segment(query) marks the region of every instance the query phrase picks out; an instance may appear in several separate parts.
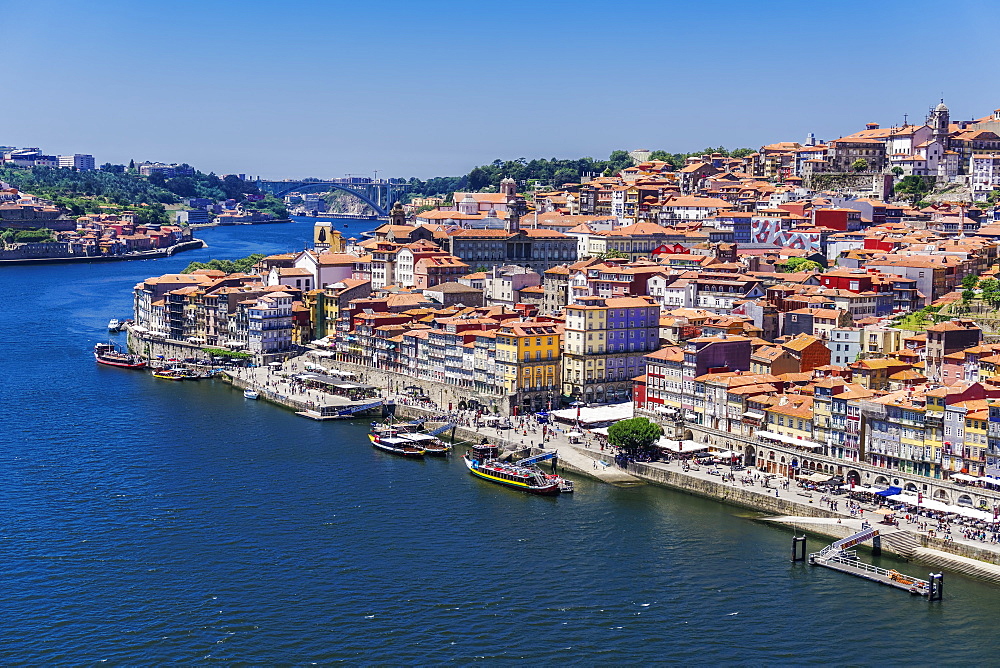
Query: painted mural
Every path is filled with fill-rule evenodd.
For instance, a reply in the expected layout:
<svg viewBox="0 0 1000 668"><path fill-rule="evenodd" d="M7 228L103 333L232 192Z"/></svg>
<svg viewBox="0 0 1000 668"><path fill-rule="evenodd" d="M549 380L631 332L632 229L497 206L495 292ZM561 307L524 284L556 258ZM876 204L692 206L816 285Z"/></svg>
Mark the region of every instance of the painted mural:
<svg viewBox="0 0 1000 668"><path fill-rule="evenodd" d="M821 252L821 232L811 231L783 230L781 219L753 218L751 226L752 243L765 244L789 248L806 250L812 252Z"/></svg>

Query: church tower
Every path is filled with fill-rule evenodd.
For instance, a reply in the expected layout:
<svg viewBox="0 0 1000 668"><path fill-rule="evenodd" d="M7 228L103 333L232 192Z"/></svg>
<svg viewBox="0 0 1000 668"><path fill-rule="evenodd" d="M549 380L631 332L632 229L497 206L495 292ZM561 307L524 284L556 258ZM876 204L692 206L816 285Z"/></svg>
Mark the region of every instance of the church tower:
<svg viewBox="0 0 1000 668"><path fill-rule="evenodd" d="M501 180L499 187L500 194L504 195L506 200L516 196L516 183L514 179L508 177Z"/></svg>
<svg viewBox="0 0 1000 668"><path fill-rule="evenodd" d="M509 196L506 203L508 216L507 227L508 232L518 232L520 229L520 219L527 214L527 204L524 196Z"/></svg>
<svg viewBox="0 0 1000 668"><path fill-rule="evenodd" d="M950 109L944 104L943 99L930 113L927 120L927 125L933 130L932 139L941 142L945 150L948 150L948 140L950 121Z"/></svg>
<svg viewBox="0 0 1000 668"><path fill-rule="evenodd" d="M389 215L389 225L406 225L406 215L401 203L397 201L390 210Z"/></svg>

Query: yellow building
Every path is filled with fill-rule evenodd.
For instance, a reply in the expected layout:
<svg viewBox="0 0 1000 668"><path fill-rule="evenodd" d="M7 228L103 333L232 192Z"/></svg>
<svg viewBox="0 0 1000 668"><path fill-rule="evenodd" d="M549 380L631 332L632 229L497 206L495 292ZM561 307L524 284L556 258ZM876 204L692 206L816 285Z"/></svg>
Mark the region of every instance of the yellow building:
<svg viewBox="0 0 1000 668"><path fill-rule="evenodd" d="M562 324L544 321L521 321L503 324L497 331L496 342L496 361L501 368L505 389L512 403L512 412L525 412L549 409L557 402L560 378L560 353L562 346Z"/></svg>

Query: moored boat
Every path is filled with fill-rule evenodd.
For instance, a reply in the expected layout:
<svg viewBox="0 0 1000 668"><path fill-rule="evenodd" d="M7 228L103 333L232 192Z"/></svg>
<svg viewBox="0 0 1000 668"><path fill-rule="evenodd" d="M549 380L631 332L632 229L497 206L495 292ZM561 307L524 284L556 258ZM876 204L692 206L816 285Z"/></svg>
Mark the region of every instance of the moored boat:
<svg viewBox="0 0 1000 668"><path fill-rule="evenodd" d="M370 433L369 438L372 444L375 448L401 456L407 457L422 458L425 454L425 449L416 445L411 441L397 436L387 436L376 433Z"/></svg>
<svg viewBox="0 0 1000 668"><path fill-rule="evenodd" d="M243 390L243 396L247 399L256 400L259 396L259 391L249 388Z"/></svg>
<svg viewBox="0 0 1000 668"><path fill-rule="evenodd" d="M98 363L122 368L139 369L146 367L146 361L136 355L132 355L125 353L120 350L113 344L99 344L95 344L94 353L95 359Z"/></svg>
<svg viewBox="0 0 1000 668"><path fill-rule="evenodd" d="M108 328L111 331L119 331L122 324L120 320L116 319L112 319L109 321Z"/></svg>
<svg viewBox="0 0 1000 668"><path fill-rule="evenodd" d="M152 375L157 378L176 381L186 380L187 376L182 370L176 369L155 369Z"/></svg>
<svg viewBox="0 0 1000 668"><path fill-rule="evenodd" d="M488 481L530 493L545 495L557 495L562 490L559 481L552 479L535 466L523 466L497 460L498 447L490 444L475 445L463 455L463 460L471 474Z"/></svg>
<svg viewBox="0 0 1000 668"><path fill-rule="evenodd" d="M398 433L398 437L411 441L414 444L425 449L427 455L434 456L446 456L450 451L451 447L435 436L424 433Z"/></svg>

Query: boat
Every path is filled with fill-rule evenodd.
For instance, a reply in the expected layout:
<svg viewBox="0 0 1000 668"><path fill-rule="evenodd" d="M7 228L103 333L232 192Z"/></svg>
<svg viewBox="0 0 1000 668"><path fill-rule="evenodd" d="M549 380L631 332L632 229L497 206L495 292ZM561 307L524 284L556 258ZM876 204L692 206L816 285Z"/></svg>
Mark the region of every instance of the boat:
<svg viewBox="0 0 1000 668"><path fill-rule="evenodd" d="M119 331L122 324L120 320L116 319L110 319L108 326L109 331Z"/></svg>
<svg viewBox="0 0 1000 668"><path fill-rule="evenodd" d="M434 456L445 456L451 451L451 446L445 443L435 436L427 433L398 433L398 437L405 439L424 449L427 455Z"/></svg>
<svg viewBox="0 0 1000 668"><path fill-rule="evenodd" d="M423 427L424 422L421 420L416 420L409 422L404 422L396 421L393 416L389 416L384 422L375 421L371 422L371 430L375 433L385 433L388 435L396 435L400 433L414 433L420 431ZM396 432L396 434L388 434L388 432Z"/></svg>
<svg viewBox="0 0 1000 668"><path fill-rule="evenodd" d="M95 359L98 363L117 367L135 369L141 369L146 367L146 361L141 358L137 355L132 355L122 352L118 347L111 343L105 344L95 344L94 353Z"/></svg>
<svg viewBox="0 0 1000 668"><path fill-rule="evenodd" d="M408 439L402 438L399 436L387 436L377 433L370 433L369 438L372 444L375 448L401 456L416 458L423 458L426 452L424 448L416 445Z"/></svg>
<svg viewBox="0 0 1000 668"><path fill-rule="evenodd" d="M558 495L561 491L560 482L551 478L534 465L527 466L498 461L497 456L499 449L496 445L483 444L474 446L463 455L463 460L470 472L475 476L494 483L531 493L543 495Z"/></svg>
<svg viewBox="0 0 1000 668"><path fill-rule="evenodd" d="M258 399L259 395L259 391L249 388L243 390L243 395L246 399L250 399L254 400Z"/></svg>
<svg viewBox="0 0 1000 668"><path fill-rule="evenodd" d="M181 381L186 379L187 377L183 370L170 368L166 368L162 369L154 369L152 375L157 378L175 381Z"/></svg>

